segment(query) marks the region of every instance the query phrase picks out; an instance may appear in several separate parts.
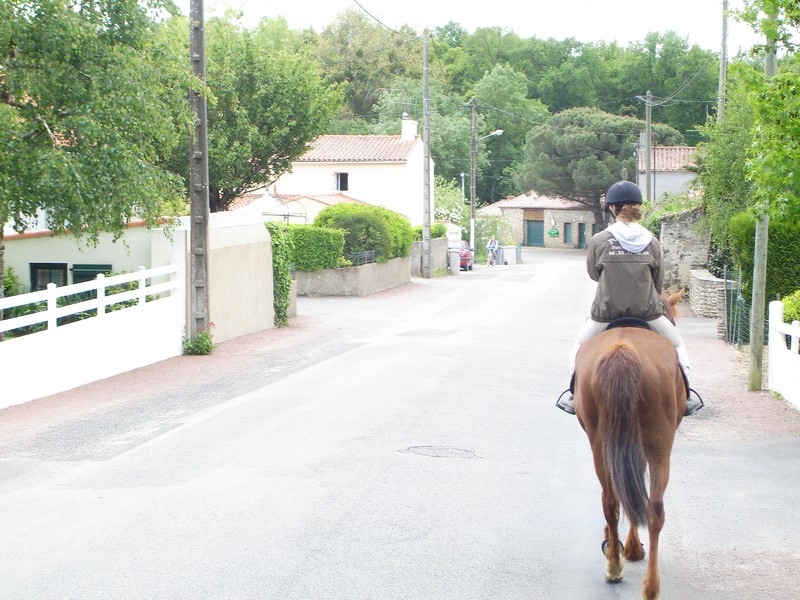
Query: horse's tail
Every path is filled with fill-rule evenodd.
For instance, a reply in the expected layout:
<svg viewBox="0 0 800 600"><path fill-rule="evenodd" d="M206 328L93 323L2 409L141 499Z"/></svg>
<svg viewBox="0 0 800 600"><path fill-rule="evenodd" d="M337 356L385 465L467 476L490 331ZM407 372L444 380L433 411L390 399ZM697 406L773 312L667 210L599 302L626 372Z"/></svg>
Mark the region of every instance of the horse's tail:
<svg viewBox="0 0 800 600"><path fill-rule="evenodd" d="M638 414L638 402L643 390L642 366L633 349L624 343L613 344L597 365L598 381L603 408L604 422L599 425L603 436L604 459L616 494L629 521L637 527L647 524L648 494L645 482L646 459L643 452L641 426Z"/></svg>

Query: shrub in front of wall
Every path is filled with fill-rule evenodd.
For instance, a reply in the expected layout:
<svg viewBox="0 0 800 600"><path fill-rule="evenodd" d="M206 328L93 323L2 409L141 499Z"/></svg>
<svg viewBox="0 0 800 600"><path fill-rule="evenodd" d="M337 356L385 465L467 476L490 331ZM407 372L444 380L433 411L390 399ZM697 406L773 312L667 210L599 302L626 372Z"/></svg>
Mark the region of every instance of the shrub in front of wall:
<svg viewBox="0 0 800 600"><path fill-rule="evenodd" d="M388 259L409 256L410 250L413 239L413 231L407 218L391 210L381 207L369 207L386 220L389 227L391 245Z"/></svg>
<svg viewBox="0 0 800 600"><path fill-rule="evenodd" d="M800 224L773 220L769 223L766 283L766 297L767 303L779 296L787 296L795 291L800 280ZM756 221L750 213L740 213L732 218L729 223L730 246L736 266L742 266L743 294L749 301L752 297L752 286L754 263L754 252Z"/></svg>
<svg viewBox="0 0 800 600"><path fill-rule="evenodd" d="M800 290L797 290L783 299L784 307L784 320L787 322L800 321Z"/></svg>
<svg viewBox="0 0 800 600"><path fill-rule="evenodd" d="M342 256L345 245L345 236L343 232L337 229L304 225L292 225L287 228L293 251L292 260L296 269L300 271L315 271L321 269L339 268L342 264Z"/></svg>
<svg viewBox="0 0 800 600"><path fill-rule="evenodd" d="M447 234L447 226L442 223L435 223L431 225L431 239L445 238ZM422 241L423 235L423 227L420 225L413 228L413 241Z"/></svg>
<svg viewBox="0 0 800 600"><path fill-rule="evenodd" d="M393 243L389 224L384 216L375 211L373 207L365 205L345 203L341 203L323 209L315 218L314 225L318 227L324 227L341 230L344 235L344 257L350 257L360 252L375 251L377 262L385 262L392 258L392 249Z"/></svg>
<svg viewBox="0 0 800 600"><path fill-rule="evenodd" d="M280 222L268 222L264 224L269 232L271 237L273 277L273 292L274 324L278 327L286 326L289 322L288 311L290 300L291 283L292 245L287 225Z"/></svg>

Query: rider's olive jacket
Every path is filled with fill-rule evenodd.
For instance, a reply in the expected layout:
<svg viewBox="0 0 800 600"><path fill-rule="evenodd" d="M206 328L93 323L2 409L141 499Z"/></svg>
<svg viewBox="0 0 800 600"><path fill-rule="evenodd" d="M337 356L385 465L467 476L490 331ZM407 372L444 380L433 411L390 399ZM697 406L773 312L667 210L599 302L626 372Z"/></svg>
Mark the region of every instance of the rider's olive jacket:
<svg viewBox="0 0 800 600"><path fill-rule="evenodd" d="M609 322L622 317L634 317L646 320L653 320L663 315L663 308L660 299L663 281L663 275L661 263L662 252L659 241L654 237L645 249L638 253L626 251L614 236L607 231L602 231L591 238L588 246L587 269L589 276L599 284L591 310L591 319L600 322Z"/></svg>

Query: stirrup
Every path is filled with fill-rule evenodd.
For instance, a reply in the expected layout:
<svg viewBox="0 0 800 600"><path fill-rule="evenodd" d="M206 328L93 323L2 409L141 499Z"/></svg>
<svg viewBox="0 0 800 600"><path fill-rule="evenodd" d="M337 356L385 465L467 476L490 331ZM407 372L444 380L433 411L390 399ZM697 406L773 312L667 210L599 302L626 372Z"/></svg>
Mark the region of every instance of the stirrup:
<svg viewBox="0 0 800 600"><path fill-rule="evenodd" d="M698 392L692 388L687 388L689 389L684 416L691 416L704 407L704 403Z"/></svg>
<svg viewBox="0 0 800 600"><path fill-rule="evenodd" d="M556 406L560 409L569 414L574 415L576 414L574 407L574 397L570 389L563 391L556 402Z"/></svg>

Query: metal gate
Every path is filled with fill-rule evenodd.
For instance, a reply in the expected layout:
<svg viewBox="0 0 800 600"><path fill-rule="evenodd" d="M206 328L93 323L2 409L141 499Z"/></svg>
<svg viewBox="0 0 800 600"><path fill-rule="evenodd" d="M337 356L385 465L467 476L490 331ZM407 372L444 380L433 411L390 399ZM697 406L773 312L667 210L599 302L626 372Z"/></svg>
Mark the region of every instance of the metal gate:
<svg viewBox="0 0 800 600"><path fill-rule="evenodd" d="M726 266L724 271L725 291L726 331L726 342L740 345L750 343L750 304L746 302L742 294L742 282L741 267L735 279L730 278Z"/></svg>

